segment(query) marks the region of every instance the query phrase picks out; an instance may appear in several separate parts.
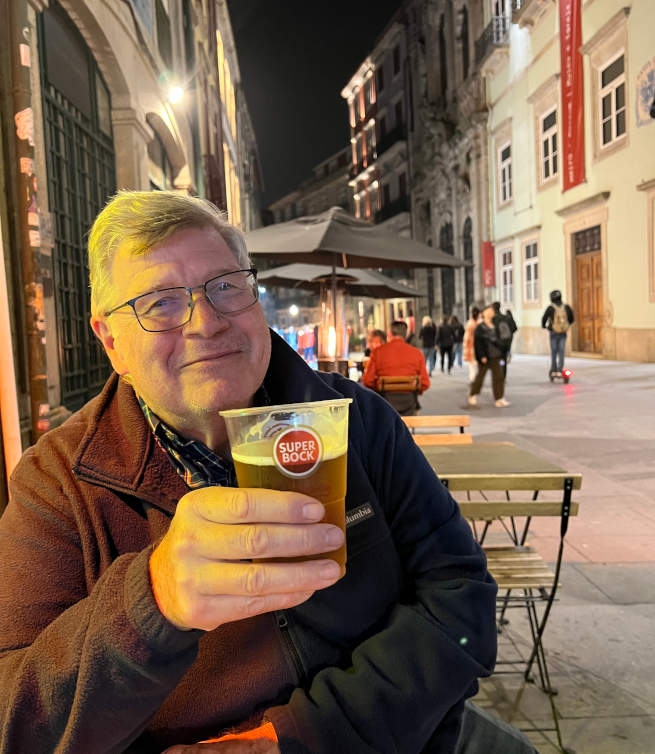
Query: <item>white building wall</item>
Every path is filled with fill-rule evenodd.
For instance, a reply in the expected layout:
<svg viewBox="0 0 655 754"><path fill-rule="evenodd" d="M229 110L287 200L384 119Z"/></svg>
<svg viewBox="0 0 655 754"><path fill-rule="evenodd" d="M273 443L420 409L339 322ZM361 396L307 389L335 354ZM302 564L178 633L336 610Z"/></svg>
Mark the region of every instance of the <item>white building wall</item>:
<svg viewBox="0 0 655 754"><path fill-rule="evenodd" d="M621 0L588 0L582 3L582 40L584 75L585 182L563 193L561 159L557 181L539 186L538 135L535 114L544 90L554 86L558 107L559 147L561 151L561 113L559 23L556 3L551 5L532 28L511 26L508 57L487 78L487 94L490 110L488 139L492 233L496 254L496 287L486 291L486 298L501 298L501 251L513 250L514 292L513 311L520 326L517 347L529 352L546 352L548 344L540 323L551 289L560 288L573 307L578 310L575 254L571 242L571 233L600 224L602 240L602 340L597 352L608 358L655 361L655 246L652 214L655 201L655 120L637 113L638 98L655 99L655 50L652 43L652 31L655 27L655 5L649 0L634 0L629 7ZM627 135L619 147L598 157L595 110L598 106L597 63L612 50L612 37L621 39L621 24L624 28ZM525 242L534 239L539 243L540 290L537 302L526 303L523 276L523 254ZM509 204L499 205L498 137L511 134L513 197ZM581 347L580 333L574 327L569 342L574 349Z"/></svg>

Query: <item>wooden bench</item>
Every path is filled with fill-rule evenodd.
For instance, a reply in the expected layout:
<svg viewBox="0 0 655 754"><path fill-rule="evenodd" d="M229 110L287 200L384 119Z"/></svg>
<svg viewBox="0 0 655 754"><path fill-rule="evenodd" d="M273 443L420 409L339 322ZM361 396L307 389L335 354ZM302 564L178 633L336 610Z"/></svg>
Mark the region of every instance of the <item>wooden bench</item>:
<svg viewBox="0 0 655 754"><path fill-rule="evenodd" d="M466 415L421 415L419 416L404 416L403 420L410 430L417 445L424 447L434 445L464 445L473 443L471 433L465 433L464 428L470 426L470 417ZM459 433L436 433L416 432L417 429L425 429L450 428L459 426Z"/></svg>
<svg viewBox="0 0 655 754"><path fill-rule="evenodd" d="M532 639L532 648L528 657L521 660L508 662L498 661L496 672L516 672L517 661L526 680L531 681L531 669L536 660L542 689L549 694L555 728L542 730L554 730L562 747L559 719L552 697L556 693L551 684L542 638L558 588L564 544L569 518L578 514L578 504L571 499L572 490L581 488L582 475L563 472L551 472L539 474L499 474L479 475L475 478L457 475L449 476L445 483L451 491L480 492L485 499L478 501L467 500L458 502L462 513L472 524L475 533L487 556L488 569L498 584L497 612L498 632L508 623L504 615L509 608L523 608L527 610ZM531 519L535 516L557 517L560 521L560 534L557 558L552 566L532 547L526 543ZM493 521L501 522L509 537L509 543L504 545L487 545L483 542ZM541 491L561 491L561 500L538 500ZM524 493L519 500L510 500L511 492ZM485 521L480 537L476 529L476 522ZM508 671L499 670L508 663L512 669ZM498 499L497 494L502 491L505 499Z"/></svg>

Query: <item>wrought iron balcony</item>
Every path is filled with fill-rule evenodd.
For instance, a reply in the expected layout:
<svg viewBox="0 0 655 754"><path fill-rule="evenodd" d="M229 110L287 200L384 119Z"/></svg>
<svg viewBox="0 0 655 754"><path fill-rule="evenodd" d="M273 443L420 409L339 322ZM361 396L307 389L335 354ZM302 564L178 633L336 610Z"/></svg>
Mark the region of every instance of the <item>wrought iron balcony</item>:
<svg viewBox="0 0 655 754"><path fill-rule="evenodd" d="M490 22L476 42L475 44L476 64L482 69L486 68L493 70L499 62L499 58L503 57L508 53L510 20L507 16L501 15L499 16L493 16Z"/></svg>

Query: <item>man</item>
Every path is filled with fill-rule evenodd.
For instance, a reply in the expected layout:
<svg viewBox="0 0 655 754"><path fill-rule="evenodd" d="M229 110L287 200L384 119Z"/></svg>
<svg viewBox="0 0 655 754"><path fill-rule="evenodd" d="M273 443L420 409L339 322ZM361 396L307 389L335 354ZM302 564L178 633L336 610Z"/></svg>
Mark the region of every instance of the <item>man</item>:
<svg viewBox="0 0 655 754"><path fill-rule="evenodd" d="M370 357L372 351L387 342L386 334L381 329L372 329L369 334L366 342L365 357Z"/></svg>
<svg viewBox="0 0 655 754"><path fill-rule="evenodd" d="M496 407L506 407L510 405L504 397L503 349L497 338L496 332L493 322L495 311L493 304L488 304L482 311L482 320L477 326L474 333L474 347L475 357L478 363L477 375L471 384L467 403L472 406L477 405L477 396L481 390L485 375L489 369L492 375L492 388Z"/></svg>
<svg viewBox="0 0 655 754"><path fill-rule="evenodd" d="M424 357L420 350L406 342L407 324L401 320L396 320L391 323L389 341L373 351L362 378L363 385L377 391L378 377L393 376L412 376L416 375L420 377L418 393L423 393L430 385L430 380L427 373ZM402 415L412 415L416 413L418 406L416 393L404 393L386 393L383 397Z"/></svg>
<svg viewBox="0 0 655 754"><path fill-rule="evenodd" d="M11 479L11 500L0 522L0 748L3 752L58 751L80 754L198 750L210 752L257 751L291 753L453 752L465 699L476 692L478 677L490 674L495 659L495 585L466 522L396 414L381 398L339 375L314 373L266 324L242 236L208 203L171 192L120 192L99 215L89 235L92 325L115 369L100 395L26 451ZM328 399L351 397L348 461L348 572L341 580L334 560L301 558L341 546L343 536L337 527L322 523L323 505L299 493L237 488L221 409ZM228 733L258 740L192 745Z"/></svg>
<svg viewBox="0 0 655 754"><path fill-rule="evenodd" d="M504 315L501 311L501 303L497 301L492 304L494 311L493 323L496 333L496 337L498 344L502 351L502 362L504 379L506 379L507 371L507 365L509 361L512 343L514 334L518 328L509 308Z"/></svg>
<svg viewBox="0 0 655 754"><path fill-rule="evenodd" d="M548 329L550 334L551 367L550 374L561 374L564 367L565 350L568 330L574 321L573 311L569 305L563 303L561 291L556 289L550 292L551 305L546 308L542 318L542 328Z"/></svg>

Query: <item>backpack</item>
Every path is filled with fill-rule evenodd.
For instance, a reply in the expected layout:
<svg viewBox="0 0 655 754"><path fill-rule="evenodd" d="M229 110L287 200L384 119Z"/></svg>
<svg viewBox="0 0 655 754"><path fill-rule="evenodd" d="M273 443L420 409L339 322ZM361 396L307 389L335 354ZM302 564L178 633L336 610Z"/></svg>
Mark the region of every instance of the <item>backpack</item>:
<svg viewBox="0 0 655 754"><path fill-rule="evenodd" d="M568 330L570 325L568 316L565 305L561 304L562 305L554 305L554 312L552 318L552 330L557 333L566 333Z"/></svg>
<svg viewBox="0 0 655 754"><path fill-rule="evenodd" d="M513 332L508 318L504 315L498 314L494 325L495 329L496 340L499 346L503 350L508 351L511 346L513 336Z"/></svg>

